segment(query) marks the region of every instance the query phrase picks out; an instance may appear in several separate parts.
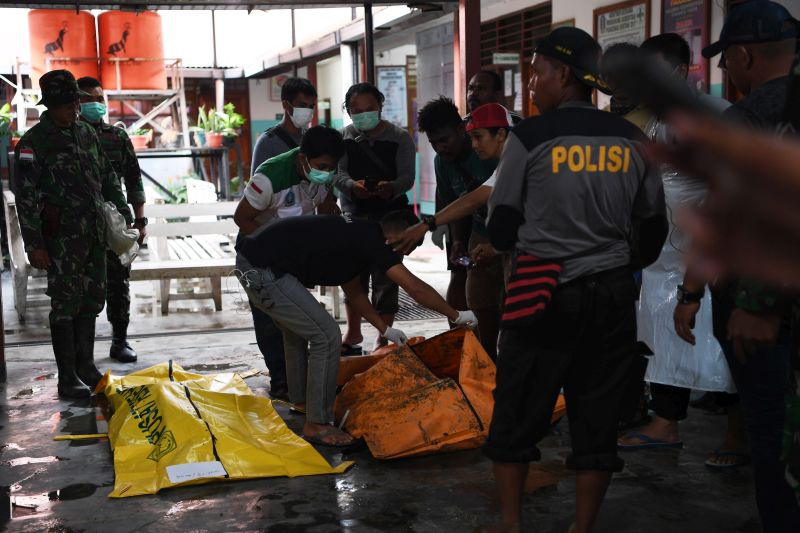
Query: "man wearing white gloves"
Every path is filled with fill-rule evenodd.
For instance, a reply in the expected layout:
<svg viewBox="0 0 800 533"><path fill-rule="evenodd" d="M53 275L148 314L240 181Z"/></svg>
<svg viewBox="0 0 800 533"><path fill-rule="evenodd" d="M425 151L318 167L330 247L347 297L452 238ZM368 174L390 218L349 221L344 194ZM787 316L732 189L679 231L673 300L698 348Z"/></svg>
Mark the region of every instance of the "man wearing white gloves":
<svg viewBox="0 0 800 533"><path fill-rule="evenodd" d="M352 443L352 437L333 426L333 409L341 346L341 333L338 325L306 288L310 286L341 286L350 304L391 343L404 344L408 339L401 330L388 326L372 306L360 283L360 274L371 269L382 271L420 304L441 313L458 326L474 326L477 322L472 311L455 311L434 289L412 274L402 263L403 256L393 251L386 241L396 238L401 232L419 220L409 211L394 211L387 214L379 223L333 216L297 217L281 220L241 240L237 246L237 263L240 279L252 303L268 314L283 333L290 400L298 407L305 406L307 411L303 434L312 443L344 447Z"/></svg>

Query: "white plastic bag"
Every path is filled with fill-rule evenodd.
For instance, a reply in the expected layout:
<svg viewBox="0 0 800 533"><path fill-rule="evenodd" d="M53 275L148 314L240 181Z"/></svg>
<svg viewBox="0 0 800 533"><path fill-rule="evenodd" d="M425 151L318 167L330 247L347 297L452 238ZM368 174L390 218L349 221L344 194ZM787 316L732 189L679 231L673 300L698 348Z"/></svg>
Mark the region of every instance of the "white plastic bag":
<svg viewBox="0 0 800 533"><path fill-rule="evenodd" d="M109 249L119 256L120 262L125 266L129 266L138 254L138 241L140 234L139 230L134 228L128 228L126 220L119 212L113 202L108 201L104 203L104 215L106 222L106 242Z"/></svg>
<svg viewBox="0 0 800 533"><path fill-rule="evenodd" d="M683 254L690 248L690 238L674 225L682 210L700 205L706 196L706 183L683 175L671 168L662 165L660 169L670 225L668 237L656 262L643 270L641 293L637 311L638 339L648 345L654 353L648 364L645 380L657 383L698 390L736 392L729 369L720 345L713 334L710 295L708 291L702 301L693 332L696 338L696 346L683 341L675 332L673 316L677 301L676 288L682 283L685 270ZM670 132L660 122L651 122L646 129L649 137L660 143L668 144Z"/></svg>

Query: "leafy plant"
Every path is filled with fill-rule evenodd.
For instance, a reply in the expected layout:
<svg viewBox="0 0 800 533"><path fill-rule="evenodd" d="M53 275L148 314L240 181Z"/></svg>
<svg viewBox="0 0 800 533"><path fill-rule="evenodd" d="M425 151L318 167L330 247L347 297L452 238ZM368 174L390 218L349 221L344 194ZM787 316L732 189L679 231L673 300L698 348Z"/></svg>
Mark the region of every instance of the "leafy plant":
<svg viewBox="0 0 800 533"><path fill-rule="evenodd" d="M147 128L140 128L129 131L129 135L145 136L149 136L151 134L152 130Z"/></svg>
<svg viewBox="0 0 800 533"><path fill-rule="evenodd" d="M227 136L238 136L239 130L245 123L245 119L239 114L235 112L235 108L232 102L224 105L223 111L212 109L206 111L205 106L201 106L198 111L197 125L191 129L197 131L202 131L208 133L220 133Z"/></svg>
<svg viewBox="0 0 800 533"><path fill-rule="evenodd" d="M10 125L12 120L13 116L11 112L11 105L7 103L0 107L0 137L3 137L9 134Z"/></svg>

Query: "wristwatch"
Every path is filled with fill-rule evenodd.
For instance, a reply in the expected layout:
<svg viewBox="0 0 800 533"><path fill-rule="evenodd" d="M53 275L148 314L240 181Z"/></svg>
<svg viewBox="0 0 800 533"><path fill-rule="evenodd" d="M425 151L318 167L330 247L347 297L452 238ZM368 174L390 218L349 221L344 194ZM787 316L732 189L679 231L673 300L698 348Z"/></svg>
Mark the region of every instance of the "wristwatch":
<svg viewBox="0 0 800 533"><path fill-rule="evenodd" d="M698 291L694 292L688 291L682 284L677 286L677 302L680 304L701 303L705 293L705 289L703 288Z"/></svg>
<svg viewBox="0 0 800 533"><path fill-rule="evenodd" d="M435 215L422 215L421 219L422 219L423 223L427 225L429 230L432 232L436 230L437 227Z"/></svg>
<svg viewBox="0 0 800 533"><path fill-rule="evenodd" d="M142 218L138 218L134 219L134 224L136 225L147 226L148 224L148 218L146 217L140 217Z"/></svg>

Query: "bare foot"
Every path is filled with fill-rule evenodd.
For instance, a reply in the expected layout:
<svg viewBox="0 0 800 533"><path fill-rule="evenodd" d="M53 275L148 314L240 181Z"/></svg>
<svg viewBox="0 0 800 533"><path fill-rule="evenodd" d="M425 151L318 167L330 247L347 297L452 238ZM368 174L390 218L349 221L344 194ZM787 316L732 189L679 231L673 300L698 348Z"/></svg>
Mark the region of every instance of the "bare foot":
<svg viewBox="0 0 800 533"><path fill-rule="evenodd" d="M326 424L317 424L306 421L303 430L303 436L308 440L315 443L336 446L346 446L351 444L355 441L352 436L333 426Z"/></svg>
<svg viewBox="0 0 800 533"><path fill-rule="evenodd" d="M360 345L363 341L363 335L359 334L351 334L347 331L342 338L342 344L346 344L351 346L355 346Z"/></svg>
<svg viewBox="0 0 800 533"><path fill-rule="evenodd" d="M743 414L740 403L728 406L728 424L725 439L723 443L711 456L705 463L708 467L727 469L741 466L750 462L748 438L745 428Z"/></svg>

